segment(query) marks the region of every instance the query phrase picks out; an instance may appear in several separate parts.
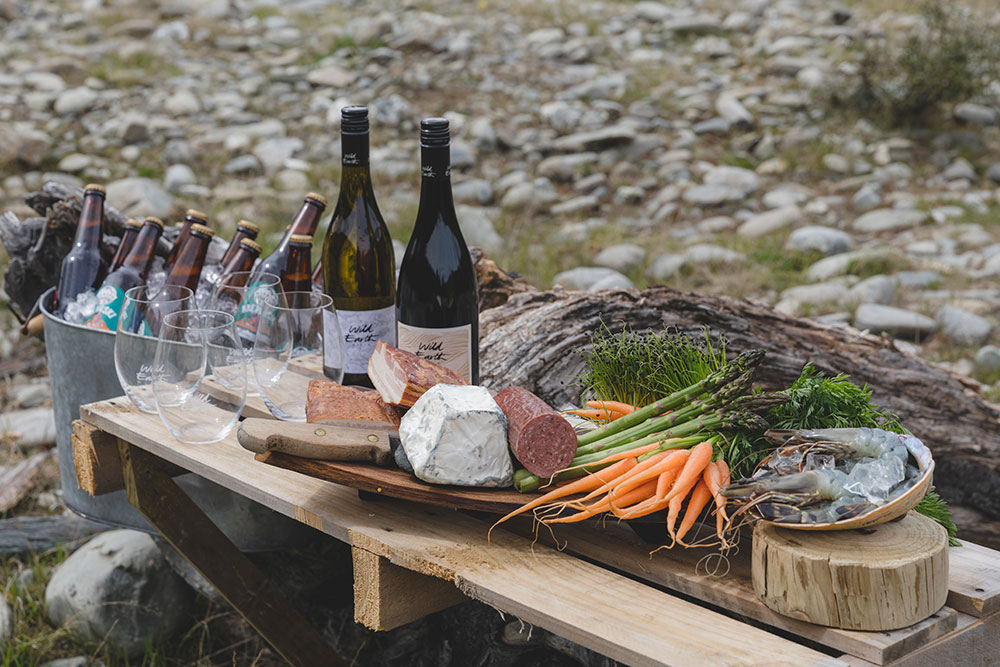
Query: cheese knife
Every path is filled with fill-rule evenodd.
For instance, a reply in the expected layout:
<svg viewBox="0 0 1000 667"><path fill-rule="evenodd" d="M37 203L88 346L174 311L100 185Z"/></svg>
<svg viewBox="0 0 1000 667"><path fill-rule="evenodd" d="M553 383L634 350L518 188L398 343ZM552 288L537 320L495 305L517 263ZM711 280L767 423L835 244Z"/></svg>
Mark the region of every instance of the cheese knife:
<svg viewBox="0 0 1000 667"><path fill-rule="evenodd" d="M241 422L237 436L239 442L244 448L256 453L273 451L313 459L333 461L368 461L381 466L393 466L393 451L400 448L398 431L386 425L372 422L350 420L322 423L287 422L260 418L248 418Z"/></svg>

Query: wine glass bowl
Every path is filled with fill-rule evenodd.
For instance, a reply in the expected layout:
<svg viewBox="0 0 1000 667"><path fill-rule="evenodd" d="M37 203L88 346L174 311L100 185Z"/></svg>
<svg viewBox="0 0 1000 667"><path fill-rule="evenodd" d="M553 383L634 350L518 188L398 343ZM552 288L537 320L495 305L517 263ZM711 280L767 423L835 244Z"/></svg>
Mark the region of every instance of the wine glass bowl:
<svg viewBox="0 0 1000 667"><path fill-rule="evenodd" d="M145 285L126 290L121 312L118 318L114 349L115 370L120 383L127 396L137 408L146 413L156 414L157 410L152 392L154 369L153 360L155 356L162 320L167 314L189 308L192 298L192 291L184 286L166 286L156 290Z"/></svg>
<svg viewBox="0 0 1000 667"><path fill-rule="evenodd" d="M221 311L207 310L186 310L169 314L164 319L160 332L154 360L153 395L161 420L175 438L188 444L204 444L218 441L228 435L237 423L246 398L246 355L236 333L233 315ZM203 382L210 376L228 389L223 398L212 394L209 383Z"/></svg>
<svg viewBox="0 0 1000 667"><path fill-rule="evenodd" d="M331 297L310 291L285 292L282 300L273 294L261 299L261 311L253 353L253 370L262 398L274 417L288 421L306 421L305 408L308 385L311 380L329 379L324 373L324 351L329 345L340 346L339 358L342 358L342 339L336 326L336 315Z"/></svg>
<svg viewBox="0 0 1000 667"><path fill-rule="evenodd" d="M270 297L281 299L282 291L280 277L267 272L237 271L222 277L215 289L211 301L211 308L233 315L237 335L246 355L248 366L252 361L252 352L257 333L260 311L258 300ZM248 375L248 396L259 395L256 382L251 371ZM225 381L219 377L220 383Z"/></svg>

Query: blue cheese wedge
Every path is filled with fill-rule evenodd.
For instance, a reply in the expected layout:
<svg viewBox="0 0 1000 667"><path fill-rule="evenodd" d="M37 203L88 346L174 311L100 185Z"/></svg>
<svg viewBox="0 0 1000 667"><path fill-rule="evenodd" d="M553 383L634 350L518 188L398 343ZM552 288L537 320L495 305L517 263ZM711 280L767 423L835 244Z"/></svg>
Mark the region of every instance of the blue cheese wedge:
<svg viewBox="0 0 1000 667"><path fill-rule="evenodd" d="M465 386L437 384L423 394L403 417L399 429L401 445L418 478L428 483L486 487L506 487L512 484L513 468L508 450L505 417L487 389L477 386Z"/></svg>

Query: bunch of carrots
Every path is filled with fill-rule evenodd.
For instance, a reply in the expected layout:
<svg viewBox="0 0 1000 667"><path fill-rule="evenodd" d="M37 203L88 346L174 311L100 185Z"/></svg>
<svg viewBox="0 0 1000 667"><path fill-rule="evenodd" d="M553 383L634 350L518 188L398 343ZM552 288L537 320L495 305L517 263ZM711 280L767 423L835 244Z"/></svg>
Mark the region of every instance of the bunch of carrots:
<svg viewBox="0 0 1000 667"><path fill-rule="evenodd" d="M722 459L713 461L713 439L708 439L688 449L674 448L669 446L689 443L673 442L654 443L623 453L614 454L600 462L611 465L550 491L500 519L500 523L532 509L544 524L572 523L608 513L621 519L637 519L667 509L666 527L672 543L690 546L684 539L709 502L715 500L716 534L722 547L726 548L725 529L727 521L726 500L719 491L729 482L729 468ZM675 527L686 499L687 507L680 525ZM563 514L566 509L576 510L569 514Z"/></svg>
<svg viewBox="0 0 1000 667"><path fill-rule="evenodd" d="M590 400L586 402L587 408L568 410L567 413L576 415L582 418L609 422L620 418L635 411L636 407L627 403L616 401Z"/></svg>

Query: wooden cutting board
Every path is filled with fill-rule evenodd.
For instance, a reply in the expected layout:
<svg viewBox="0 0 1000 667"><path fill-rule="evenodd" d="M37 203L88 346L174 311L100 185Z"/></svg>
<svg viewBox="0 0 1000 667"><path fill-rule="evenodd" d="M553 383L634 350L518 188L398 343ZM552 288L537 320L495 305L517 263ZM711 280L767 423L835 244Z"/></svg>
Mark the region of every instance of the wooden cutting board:
<svg viewBox="0 0 1000 667"><path fill-rule="evenodd" d="M489 489L428 484L397 468L386 468L364 463L315 460L274 452L255 454L256 460L313 477L330 481L377 495L444 507L506 514L530 501L536 494L518 492L512 489Z"/></svg>

